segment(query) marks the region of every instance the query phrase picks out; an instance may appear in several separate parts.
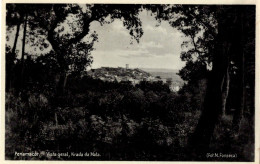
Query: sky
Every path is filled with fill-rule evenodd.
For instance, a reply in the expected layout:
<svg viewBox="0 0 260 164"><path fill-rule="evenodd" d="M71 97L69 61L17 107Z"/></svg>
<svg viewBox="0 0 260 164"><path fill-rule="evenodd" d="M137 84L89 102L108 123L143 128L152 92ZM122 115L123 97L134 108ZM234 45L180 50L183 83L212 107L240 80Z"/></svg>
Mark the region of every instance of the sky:
<svg viewBox="0 0 260 164"><path fill-rule="evenodd" d="M93 57L93 62L91 66L92 68L107 67L124 67L128 63L130 68L153 68L174 69L178 70L182 68L185 64L185 62L181 61L180 56L182 50L181 45L183 41L188 40L181 32L174 28L170 26L168 22L163 21L159 24L151 14L150 12L146 11L142 11L139 15L141 20L144 33L140 40L139 44L134 40L132 40L128 30L123 26L123 22L119 20L115 20L112 24L105 24L101 26L99 22L92 22L90 28L91 32L95 31L98 35L98 42L95 42L94 47L95 49L90 53ZM40 51L38 47L34 45L33 47L31 43L27 43L25 49L27 53L33 54ZM7 33L8 39L7 43L12 47L16 30L15 28L9 32L11 33ZM18 56L21 56L22 38L23 30L23 26L21 26L19 36L17 48L19 51ZM44 50L45 53L51 50L51 46L50 46ZM84 37L86 42L88 37ZM37 36L43 38L46 36Z"/></svg>
<svg viewBox="0 0 260 164"><path fill-rule="evenodd" d="M91 29L96 31L98 35L99 42L95 43L94 47L95 49L92 54L94 61L91 68L97 68L102 66L115 67L124 67L128 63L130 68L153 68L176 69L180 69L186 64L180 58L180 54L182 50L181 45L184 40L187 40L181 32L174 28L169 25L169 23L164 21L157 27L158 23L155 19L150 12L142 11L139 16L141 20L144 34L141 38L138 44L134 39L131 45L131 37L128 30L124 27L121 21L117 20L110 24L106 24L102 26L97 22L93 22L90 27Z"/></svg>

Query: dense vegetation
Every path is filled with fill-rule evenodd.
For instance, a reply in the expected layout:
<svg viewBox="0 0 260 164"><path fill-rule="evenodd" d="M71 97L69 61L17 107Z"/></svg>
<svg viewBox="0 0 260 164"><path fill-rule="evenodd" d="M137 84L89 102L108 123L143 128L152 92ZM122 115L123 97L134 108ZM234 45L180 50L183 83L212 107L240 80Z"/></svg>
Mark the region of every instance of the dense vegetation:
<svg viewBox="0 0 260 164"><path fill-rule="evenodd" d="M196 160L231 161L254 161L254 96L255 42L254 38L255 30L255 6L218 6L120 5L87 5L87 9L83 12L77 4L47 4L43 5L21 4L8 4L7 9L7 31L16 26L15 40L12 47L6 46L6 96L5 101L6 132L6 158L11 159L112 160ZM89 26L91 22L110 23L117 19L121 20L131 36L138 41L143 33L138 15L140 10L151 10L158 21L168 21L172 27L177 28L183 32L186 36L191 38L191 42L182 45L192 44L191 48L181 54L182 61L186 61L185 67L179 71L179 76L187 82L178 93L174 93L169 90L168 86L160 82L153 83L144 81L135 86L127 82L106 82L88 77L85 68L91 64L93 60L90 54L93 49L93 45L98 38L95 33L90 33ZM38 49L47 49L51 44L52 50L45 54L38 54L36 58L25 51L25 43L33 40ZM74 24L72 32L62 35L58 35L65 30L61 26L72 13L76 18ZM68 156L48 156L46 152L63 153L80 152L99 153L95 155L82 157ZM18 57L16 47L20 26L23 27L22 48L21 58ZM209 158L206 153L217 153L236 154L236 158ZM36 151L42 154L34 158L17 156L14 152L31 152ZM90 38L90 42L81 42L86 35Z"/></svg>
<svg viewBox="0 0 260 164"><path fill-rule="evenodd" d="M196 119L191 119L196 114L198 119L199 111L190 112L188 104L183 103L184 97L170 91L168 86L159 82L153 83L144 81L134 87L131 83L124 82L120 83L114 82L107 82L93 79L87 76L81 77L77 77L72 75L68 77L67 86L62 96L55 96L53 93L54 83L48 78L45 82L41 80L26 84L21 91L11 90L6 93L6 154L8 158L14 158L13 151L22 152L37 150L35 151L66 152L100 152L101 158L90 157L80 158L72 157L68 159L107 159L116 160L120 159L127 160L166 160L183 159L188 158L182 153L186 143L186 138L194 130L196 123ZM32 68L38 64L33 62L33 65L28 65L28 68ZM29 71L25 73L33 74L33 72Z"/></svg>
<svg viewBox="0 0 260 164"><path fill-rule="evenodd" d="M30 80L24 84L24 88L19 90L13 88L6 92L6 157L9 159L25 159L27 158L14 156L14 152L29 152L33 151L42 152L41 159L113 160L191 160L189 153L188 143L188 139L195 130L200 114L201 96L205 95L205 86L192 88L185 85L179 93L174 93L170 91L168 86L159 82L153 83L144 81L134 87L131 83L123 82L119 83L115 82L106 82L86 76L81 77L76 75L72 75L68 76L67 84L63 95L55 96L55 78L47 74L42 74L40 79L35 74L46 71L50 73L46 66L31 60L27 60L25 69L25 73ZM214 143L211 150L214 152L214 150L223 152L223 147L227 152L233 152L237 141L243 143L251 142L248 134L240 134L245 138L237 140L234 144L230 145L231 136L223 132L232 126L227 123L223 126L219 126L213 139ZM101 157L48 157L46 152L96 152L100 153ZM244 150L240 148L235 147L236 153L243 159L248 159L252 154L245 154ZM18 61L14 69L19 70ZM248 123L244 123L244 127L245 129ZM228 144L231 148L227 149Z"/></svg>

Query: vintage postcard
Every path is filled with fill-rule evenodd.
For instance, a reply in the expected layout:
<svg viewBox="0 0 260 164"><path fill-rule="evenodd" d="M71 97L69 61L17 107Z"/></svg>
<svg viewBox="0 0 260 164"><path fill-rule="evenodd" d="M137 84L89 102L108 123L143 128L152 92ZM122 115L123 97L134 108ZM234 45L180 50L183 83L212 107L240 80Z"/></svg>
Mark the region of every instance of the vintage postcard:
<svg viewBox="0 0 260 164"><path fill-rule="evenodd" d="M216 2L204 1L126 1L10 1L6 0L2 4L1 84L1 163L10 163L68 161L105 162L109 161L124 162L191 162L259 162L259 130L258 126L259 110L259 74L257 65L259 58L259 34L259 5L254 1L220 1Z"/></svg>

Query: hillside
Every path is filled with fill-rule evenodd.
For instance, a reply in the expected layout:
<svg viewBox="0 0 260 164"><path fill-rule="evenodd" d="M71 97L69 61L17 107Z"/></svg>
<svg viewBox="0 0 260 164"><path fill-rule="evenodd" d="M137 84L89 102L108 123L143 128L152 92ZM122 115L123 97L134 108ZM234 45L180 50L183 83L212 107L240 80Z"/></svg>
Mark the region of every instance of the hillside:
<svg viewBox="0 0 260 164"><path fill-rule="evenodd" d="M104 81L119 81L117 82L124 81L130 81L135 84L136 84L143 80L151 80L155 78L149 73L147 73L147 72L137 68L133 69L127 69L120 67L116 68L110 67L100 67L102 68L92 69L86 73L95 79L100 79Z"/></svg>

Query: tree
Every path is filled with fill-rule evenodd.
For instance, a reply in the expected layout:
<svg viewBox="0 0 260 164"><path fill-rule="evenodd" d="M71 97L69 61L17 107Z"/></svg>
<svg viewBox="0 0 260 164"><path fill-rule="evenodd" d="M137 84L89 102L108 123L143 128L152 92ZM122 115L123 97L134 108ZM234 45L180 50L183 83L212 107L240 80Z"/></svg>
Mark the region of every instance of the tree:
<svg viewBox="0 0 260 164"><path fill-rule="evenodd" d="M20 74L21 78L20 76L21 86L19 87L23 87L23 80L24 68L24 64L25 50L25 46L26 34L27 28L28 18L28 14L27 12L25 13L24 24L23 35L22 46L22 50L21 65L22 63L21 76Z"/></svg>
<svg viewBox="0 0 260 164"><path fill-rule="evenodd" d="M242 83L240 85L238 81L232 83L232 85L238 85L241 92L239 95L237 100L241 99L241 104L234 117L234 119L241 120L241 114L244 108L245 100L245 81L244 77L245 73L245 55L244 50L250 42L250 46L253 50L254 43L252 34L245 36L245 34L252 33L254 30L254 10L248 6L206 6L184 5L178 5L172 6L166 5L164 6L151 6L153 12L156 13L159 20L166 20L174 27L176 27L180 30L187 36L191 38L190 42L184 42L183 46L188 47L188 50L182 53L181 56L182 60L187 61L186 66L180 71L180 75L185 79L191 81L197 79L196 72L199 73L197 69L192 69L191 65L197 63L209 69L207 88L201 116L195 132L192 137L190 144L194 148L196 152L202 151L202 154L206 152L215 127L220 118L221 115L225 113L226 101L228 97L230 82L230 74L234 69L238 68L239 72L238 77ZM249 20L244 19L247 14L251 16ZM246 9L251 10L250 14L245 12ZM251 50L248 55L252 56L254 54ZM235 121L234 126L239 124ZM245 30L244 26L247 26L247 31ZM206 73L208 71L202 71Z"/></svg>
<svg viewBox="0 0 260 164"><path fill-rule="evenodd" d="M13 27L14 26L16 26L16 32L14 41L11 53L6 53L6 63L7 61L6 68L6 90L8 91L11 86L12 88L12 81L13 77L12 76L14 64L14 61L16 57L16 52L15 54L18 39L20 30L20 28L23 17L21 14L19 6L13 5L9 5L5 6L7 7L6 11L8 12L6 14L7 30Z"/></svg>
<svg viewBox="0 0 260 164"><path fill-rule="evenodd" d="M143 32L141 28L141 23L138 16L140 5L134 5L130 7L126 5L85 5L86 11L83 11L83 8L77 5L63 4L54 4L47 7L47 12L40 9L39 14L38 21L38 25L46 31L47 38L53 49L57 54L57 60L59 64L60 68L60 73L59 92L62 93L64 81L68 70L68 65L66 62L66 56L70 55L71 50L66 49L69 47L73 47L82 41L86 36L91 34L90 29L90 25L93 21L97 21L101 23L101 24L113 22L116 19L122 19L124 26L130 31L130 35L135 39L141 38ZM75 23L77 28L72 28L72 32L61 35L59 33L63 32L65 28L63 24L66 20L69 15L70 17L72 13L79 20L72 22ZM92 34L93 40L95 40L96 36ZM49 19L44 19L47 17ZM105 19L108 18L109 20Z"/></svg>
<svg viewBox="0 0 260 164"><path fill-rule="evenodd" d="M30 35L36 37L40 35L45 35L46 38L39 40L38 46L46 45L45 39L47 39L52 48L57 55L57 62L58 60L60 71L59 69L60 78L58 88L58 92L61 93L63 92L65 80L68 72L71 67L71 57L68 57L73 55L78 56L77 54L71 54L76 47L85 44L85 48L89 49L88 55L92 49L93 42L97 40L97 35L90 30L90 24L94 21L98 21L101 25L105 23L110 23L117 19L121 19L124 25L128 30L133 39L139 40L143 33L141 26L141 23L138 17L139 12L141 9L141 5L131 5L130 7L127 5L85 5L81 6L76 4L28 4L26 5L19 5L22 11L28 13L28 18L31 20L27 23L30 24ZM88 43L84 42L84 38L89 36L91 41ZM86 59L90 62L92 60ZM13 10L14 13L17 10ZM26 8L27 10L22 10ZM70 28L72 30L67 30Z"/></svg>
<svg viewBox="0 0 260 164"><path fill-rule="evenodd" d="M239 132L241 120L246 116L249 120L253 120L254 112L254 108L253 104L254 100L254 84L253 79L255 78L254 74L255 66L255 6L247 6L243 8L239 7L237 10L238 15L236 31L238 35L233 39L236 44L232 58L233 63L236 67L234 76L239 80L237 84L239 92L237 98L237 102L241 102L236 109L234 115L233 120L233 124L234 134ZM251 126L254 122L249 121ZM253 129L250 130L253 132ZM251 103L251 105L247 105Z"/></svg>
<svg viewBox="0 0 260 164"><path fill-rule="evenodd" d="M201 150L203 154L207 150L215 127L223 110L223 106L225 109L225 103L227 96L229 85L229 78L231 62L236 63L236 65L241 71L240 77L242 82L241 83L239 89L242 89L240 97L242 99L241 104L241 110L236 111L241 111L244 107L245 90L244 87L244 75L243 71L245 62L243 50L246 44L244 41L243 35L247 33L241 28L250 22L245 23L245 8L248 7L228 6L217 6L215 10L213 10L217 24L217 33L214 39L216 43L213 48L211 53L212 59L212 68L208 82L207 90L204 102L202 114L191 142L196 151ZM237 47L241 47L241 51L236 51ZM252 25L252 20L251 25L247 25L253 30ZM235 62L239 59L239 63ZM237 125L239 123L234 123Z"/></svg>
<svg viewBox="0 0 260 164"><path fill-rule="evenodd" d="M14 42L12 49L11 54L5 53L9 56L7 56L8 62L7 67L11 66L10 67L10 69L7 69L7 80L9 84L14 83L11 81L15 81L14 76L13 78L14 70L14 62L16 59L16 51L19 33L20 31L20 26L23 25L22 47L21 54L21 66L20 73L17 78L18 78L20 82L19 87L20 89L23 85L23 75L25 67L24 63L26 54L25 49L25 44L27 44L29 40L29 36L32 35L37 38L39 34L34 31L35 28L34 23L35 13L38 9L33 6L29 4L8 4L6 5L7 11L6 15L7 23L6 21L7 29L7 30L11 31L13 26L16 26L16 32ZM7 85L7 90L12 86ZM43 44L45 43L40 43Z"/></svg>

